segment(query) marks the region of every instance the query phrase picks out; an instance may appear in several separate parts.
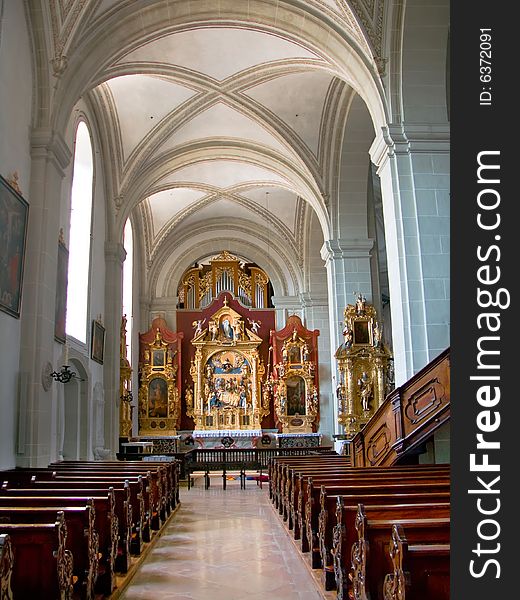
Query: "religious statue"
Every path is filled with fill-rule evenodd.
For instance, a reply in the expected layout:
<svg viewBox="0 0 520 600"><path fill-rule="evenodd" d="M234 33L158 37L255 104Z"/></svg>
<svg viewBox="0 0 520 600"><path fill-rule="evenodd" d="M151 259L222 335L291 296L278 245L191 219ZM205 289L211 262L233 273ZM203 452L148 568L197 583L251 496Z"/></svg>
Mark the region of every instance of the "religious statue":
<svg viewBox="0 0 520 600"><path fill-rule="evenodd" d="M233 331L233 335L235 340L240 340L242 335L242 324L240 320L236 318L232 325Z"/></svg>
<svg viewBox="0 0 520 600"><path fill-rule="evenodd" d="M307 343L305 343L303 349L303 362L308 362L310 353L309 348Z"/></svg>
<svg viewBox="0 0 520 600"><path fill-rule="evenodd" d="M282 357L283 363L287 363L288 359L288 351L286 346L284 345L283 349L282 350Z"/></svg>
<svg viewBox="0 0 520 600"><path fill-rule="evenodd" d="M369 404L372 393L372 384L370 378L366 372L363 372L357 383L359 390L361 403L363 411L368 412L370 408Z"/></svg>
<svg viewBox="0 0 520 600"><path fill-rule="evenodd" d="M187 410L187 412L191 412L193 409L193 391L190 385L185 391L185 399Z"/></svg>
<svg viewBox="0 0 520 600"><path fill-rule="evenodd" d="M382 344L382 337L383 325L378 322L375 322L373 329L373 344L375 348L380 348Z"/></svg>
<svg viewBox="0 0 520 600"><path fill-rule="evenodd" d="M353 341L353 333L351 329L347 326L346 326L343 331L344 341L345 348L350 349L352 345Z"/></svg>
<svg viewBox="0 0 520 600"><path fill-rule="evenodd" d="M357 294L356 303L356 314L359 315L363 315L365 314L366 306L366 299L360 292Z"/></svg>
<svg viewBox="0 0 520 600"><path fill-rule="evenodd" d="M254 334L258 334L259 328L260 324L261 326L261 321L259 320L252 320L248 318L248 322L249 322L251 326L251 330L252 330Z"/></svg>
<svg viewBox="0 0 520 600"><path fill-rule="evenodd" d="M336 389L336 395L340 406L342 405L343 397L343 386L340 384L339 384Z"/></svg>
<svg viewBox="0 0 520 600"><path fill-rule="evenodd" d="M228 339L232 340L234 336L233 333L233 329L229 319L225 318L223 320L221 325L224 336Z"/></svg>
<svg viewBox="0 0 520 600"><path fill-rule="evenodd" d="M196 337L202 333L202 327L206 319L202 320L203 319L198 319L200 320L193 321L192 326L195 330L194 333L194 337Z"/></svg>
<svg viewBox="0 0 520 600"><path fill-rule="evenodd" d="M216 321L214 320L210 320L208 324L209 332L211 337L211 341L215 341L217 339L218 335L218 325Z"/></svg>

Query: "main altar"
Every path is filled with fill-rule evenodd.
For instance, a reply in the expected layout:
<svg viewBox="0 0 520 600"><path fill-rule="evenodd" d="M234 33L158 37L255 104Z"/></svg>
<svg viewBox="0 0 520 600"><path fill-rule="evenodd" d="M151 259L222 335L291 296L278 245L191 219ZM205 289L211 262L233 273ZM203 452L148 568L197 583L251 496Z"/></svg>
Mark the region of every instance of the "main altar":
<svg viewBox="0 0 520 600"><path fill-rule="evenodd" d="M262 393L262 380L266 368L260 358L258 349L263 339L246 326L243 317L235 310L229 306L225 296L223 306L211 315L206 328L198 327L191 342L195 349L195 354L190 367L190 373L193 383L193 390L190 386L185 393L187 415L194 420L196 432L211 430L252 430L261 431L262 418L269 413L269 397Z"/></svg>

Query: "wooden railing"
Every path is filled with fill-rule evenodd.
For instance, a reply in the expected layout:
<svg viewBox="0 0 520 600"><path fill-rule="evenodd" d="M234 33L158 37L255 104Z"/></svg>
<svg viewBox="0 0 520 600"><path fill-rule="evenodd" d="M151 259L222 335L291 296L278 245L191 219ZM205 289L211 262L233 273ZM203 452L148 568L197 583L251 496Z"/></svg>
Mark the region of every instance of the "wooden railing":
<svg viewBox="0 0 520 600"><path fill-rule="evenodd" d="M364 428L352 440L352 457L354 466L389 466L395 464L429 438L437 428L449 420L450 414L450 349L448 348L404 384L391 392Z"/></svg>

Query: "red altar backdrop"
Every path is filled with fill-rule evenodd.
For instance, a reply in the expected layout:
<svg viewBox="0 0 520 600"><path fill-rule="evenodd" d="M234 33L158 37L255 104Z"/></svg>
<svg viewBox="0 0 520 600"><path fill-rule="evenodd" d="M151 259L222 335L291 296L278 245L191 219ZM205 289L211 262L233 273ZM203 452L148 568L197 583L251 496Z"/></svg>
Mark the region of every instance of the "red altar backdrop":
<svg viewBox="0 0 520 600"><path fill-rule="evenodd" d="M278 364L283 362L282 350L283 344L286 340L291 338L295 329L298 336L308 344L310 351L309 360L315 363L314 384L319 393L319 381L318 342L319 330L309 330L303 326L300 318L296 315L292 315L288 317L286 324L283 329L277 331L271 330L270 335L272 350L272 365ZM277 373L275 368L273 376L277 380Z"/></svg>
<svg viewBox="0 0 520 600"><path fill-rule="evenodd" d="M178 367L177 374L177 388L179 392L179 396L181 396L182 390L182 341L184 336L184 332L174 332L169 329L164 319L158 317L154 319L150 328L146 333L139 334L139 363L144 363L144 352L148 344L153 343L155 339L157 330L160 331L163 341L168 344L168 349L176 353L175 360Z"/></svg>
<svg viewBox="0 0 520 600"><path fill-rule="evenodd" d="M177 311L177 325L178 335L182 335L183 339L182 344L182 412L180 430L193 430L193 420L186 416L186 409L184 393L187 384L193 386L190 371L191 362L194 358L195 349L191 342L194 336L195 329L192 325L194 321L203 320L203 329L207 328L211 316L224 305L224 298L227 298L227 306L239 313L243 317L245 328L252 329L248 319L260 322L257 334L263 340L259 347L259 354L267 373L268 365L270 332L275 326L275 309L251 309L245 306L228 292L222 292L213 302L204 309L192 310L181 309ZM274 407L271 399L270 412L262 421L262 427L266 429L275 429L274 418Z"/></svg>

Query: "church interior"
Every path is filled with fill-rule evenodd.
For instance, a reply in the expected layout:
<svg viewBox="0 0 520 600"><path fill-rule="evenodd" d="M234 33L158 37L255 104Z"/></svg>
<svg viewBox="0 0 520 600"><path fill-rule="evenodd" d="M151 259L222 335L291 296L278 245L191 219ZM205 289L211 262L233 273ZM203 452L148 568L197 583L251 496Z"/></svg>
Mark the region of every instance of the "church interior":
<svg viewBox="0 0 520 600"><path fill-rule="evenodd" d="M450 239L449 4L448 0L0 0L0 301L1 373L0 466L0 597L9 599L202 598L251 598L422 600L449 598L450 362Z"/></svg>

